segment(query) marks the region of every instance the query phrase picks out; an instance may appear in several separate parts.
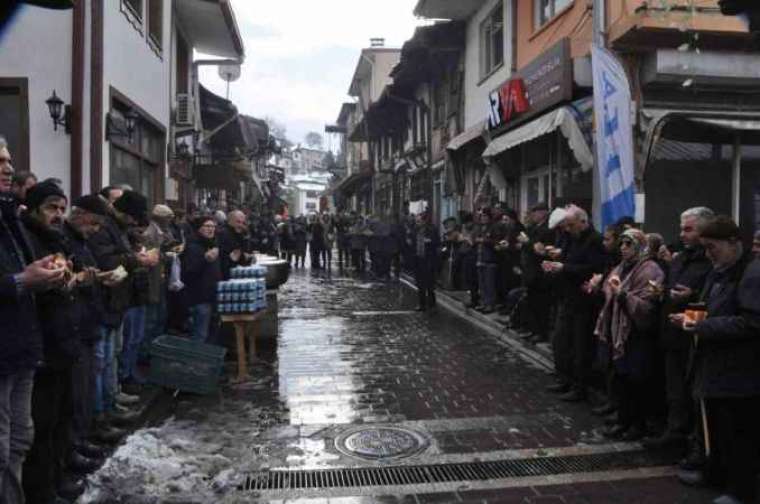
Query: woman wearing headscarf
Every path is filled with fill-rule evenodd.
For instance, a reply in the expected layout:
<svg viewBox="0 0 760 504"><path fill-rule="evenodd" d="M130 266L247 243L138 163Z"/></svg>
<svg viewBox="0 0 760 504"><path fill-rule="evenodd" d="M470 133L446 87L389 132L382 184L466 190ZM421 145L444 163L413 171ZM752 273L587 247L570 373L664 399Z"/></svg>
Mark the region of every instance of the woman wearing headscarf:
<svg viewBox="0 0 760 504"><path fill-rule="evenodd" d="M214 305L216 298L216 285L222 278L221 264L219 256L219 249L215 238L216 230L216 220L211 216L202 216L193 220L192 225L194 232L194 237L189 240L182 256L182 280L185 285L185 289L190 316L190 331L192 339L199 342L207 342L210 331Z"/></svg>
<svg viewBox="0 0 760 504"><path fill-rule="evenodd" d="M617 424L606 430L604 436L629 441L638 440L644 436L646 423L648 398L647 383L651 378L656 340L654 331L657 326L658 314L658 304L657 295L650 286L652 281L661 285L665 277L662 269L647 253L647 236L639 229L626 229L620 237L621 262L610 273L603 285L605 302L597 320L595 335L609 348L619 400Z"/></svg>

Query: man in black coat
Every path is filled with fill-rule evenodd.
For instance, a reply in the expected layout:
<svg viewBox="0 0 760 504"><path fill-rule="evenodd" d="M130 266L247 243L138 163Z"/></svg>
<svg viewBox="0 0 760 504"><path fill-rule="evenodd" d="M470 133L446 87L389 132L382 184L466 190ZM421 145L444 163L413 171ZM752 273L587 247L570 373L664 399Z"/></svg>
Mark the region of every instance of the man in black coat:
<svg viewBox="0 0 760 504"><path fill-rule="evenodd" d="M72 373L74 362L79 358L80 344L74 313L74 281L69 264L65 266L67 270L66 285L37 295L36 302L43 338L43 363L35 375L32 399L32 415L35 429L34 442L24 465L23 484L27 502L45 504L55 500L59 486L63 481L63 467L68 464L73 416L73 382ZM28 210L23 216L24 225L28 229L32 248L38 256L56 255L56 261L65 264L71 259L71 252L62 233L63 218L67 205L67 199L61 189L53 182L43 182L33 187L27 194L26 203Z"/></svg>
<svg viewBox="0 0 760 504"><path fill-rule="evenodd" d="M544 341L548 340L548 334L552 300L551 291L551 284L541 267L541 262L547 257L539 252L544 250L547 245L553 246L556 240L556 234L554 230L549 229L548 223L549 211L548 206L544 203L539 203L530 209L529 218L530 224L524 233L519 236L518 240L521 244L521 265L523 286L527 289L526 304L526 312L528 319L528 326L533 336L533 342Z"/></svg>
<svg viewBox="0 0 760 504"><path fill-rule="evenodd" d="M693 429L693 404L686 377L686 372L692 344L681 328L675 326L669 322L669 315L684 312L688 304L698 300L706 278L712 267L701 245L698 229L714 217L712 210L701 206L684 211L680 218L680 236L684 249L671 259L665 284L662 288L663 299L662 318L663 322L660 334L660 346L664 352L665 372L665 385L668 410L668 416L666 429L662 436L656 439L646 441L646 445L654 448L674 444L683 444L687 436Z"/></svg>
<svg viewBox="0 0 760 504"><path fill-rule="evenodd" d="M231 269L238 266L249 266L254 260L253 251L250 238L246 216L242 211L234 210L228 214L227 222L217 234L217 242L219 247L220 257L220 261L223 279L228 281Z"/></svg>
<svg viewBox="0 0 760 504"><path fill-rule="evenodd" d="M742 246L740 230L729 216L720 216L700 228L700 235L705 252L714 267L705 282L701 297L706 307L706 320L679 314L671 316L673 323L680 325L686 333L685 337L694 343L692 372L694 398L699 401L702 418L707 420L701 427L710 441L709 458L706 477L710 483L725 483L726 494L713 502L747 503L755 502L757 492L756 481L757 456L760 444L760 343L760 263Z"/></svg>
<svg viewBox="0 0 760 504"><path fill-rule="evenodd" d="M10 154L4 140L0 136L0 333L2 337L2 350L0 354L0 409L7 413L0 417L0 502L18 503L24 500L21 482L22 466L34 436L30 406L35 369L42 358L42 337L34 300L35 293L62 286L64 268L54 266L51 256L36 260L25 230L17 216L17 204L10 190L13 171Z"/></svg>
<svg viewBox="0 0 760 504"><path fill-rule="evenodd" d="M558 310L558 321L554 336L553 347L558 383L549 387L550 391L562 393L560 399L570 402L585 400L593 354L593 326L595 322L596 306L592 297L582 291L582 285L594 275L603 271L605 262L605 251L601 236L591 225L586 211L574 205L567 207L567 215L560 225L568 238L556 261L542 261L542 271L554 276L553 281L561 297Z"/></svg>
<svg viewBox="0 0 760 504"><path fill-rule="evenodd" d="M418 290L419 304L417 311L425 311L436 306L435 285L439 264L440 238L437 230L430 221L430 214L426 212L417 216L417 224L416 233L414 238L415 248L416 272L415 278Z"/></svg>
<svg viewBox="0 0 760 504"><path fill-rule="evenodd" d="M71 211L63 227L63 232L66 243L72 255L73 268L78 276L72 310L74 327L79 336L80 346L80 355L73 368L73 420L74 450L85 456L99 456L103 454L101 450L87 442L93 423L94 406L96 398L95 388L96 368L96 344L100 337L99 325L104 309L102 295L103 287L100 282L110 283L108 279L96 277L97 263L87 243L87 239L98 231L108 215L108 208L104 200L97 196L91 195L81 197L73 201Z"/></svg>
<svg viewBox="0 0 760 504"><path fill-rule="evenodd" d="M88 244L101 271L114 271L121 267L128 272L127 279L104 290L104 310L100 322L100 337L97 344L97 367L99 374L96 383L96 399L95 403L96 421L98 425L98 437L104 441L113 440L107 421L111 416L116 421L129 420L129 415L122 412L116 412L116 403L125 404L132 402L137 399L120 393L118 379L118 358L121 352L122 334L122 325L126 311L132 304L134 299L135 275L138 269L151 266L155 262L148 253L133 251L128 234L129 229L139 224L147 225L147 201L145 197L133 191L125 191L109 208L110 214L103 222L100 231L88 239Z"/></svg>

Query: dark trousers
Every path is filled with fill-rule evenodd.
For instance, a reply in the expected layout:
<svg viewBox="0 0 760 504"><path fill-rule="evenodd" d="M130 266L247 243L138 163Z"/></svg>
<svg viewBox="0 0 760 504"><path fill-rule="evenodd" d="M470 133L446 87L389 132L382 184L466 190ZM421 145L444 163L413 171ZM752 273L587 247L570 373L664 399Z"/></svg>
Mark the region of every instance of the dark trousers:
<svg viewBox="0 0 760 504"><path fill-rule="evenodd" d="M552 298L551 291L543 286L531 286L527 288L527 296L525 302L527 308L525 312L528 318L527 323L529 330L543 340L548 340L549 326L551 315Z"/></svg>
<svg viewBox="0 0 760 504"><path fill-rule="evenodd" d="M667 428L669 432L684 434L688 434L692 429L694 405L692 401L687 378L687 371L689 359L689 349L684 349L676 350L667 350L664 355L665 361L665 379L668 411Z"/></svg>
<svg viewBox="0 0 760 504"><path fill-rule="evenodd" d="M637 427L643 429L646 427L646 420L649 412L648 401L651 399L646 382L635 378L629 375L614 374L612 388L614 392L614 396L618 398L618 423L627 427Z"/></svg>
<svg viewBox="0 0 760 504"><path fill-rule="evenodd" d="M338 257L340 268L349 267L351 266L351 249L348 247L340 247L338 251L339 252Z"/></svg>
<svg viewBox="0 0 760 504"><path fill-rule="evenodd" d="M711 445L712 451L709 463L709 471L710 479L716 481L725 481L726 490L732 495L747 503L754 502L757 494L757 486L756 476L758 468L758 451L760 447L760 397L748 397L744 398L732 398L706 399L706 405L709 431L711 436Z"/></svg>
<svg viewBox="0 0 760 504"><path fill-rule="evenodd" d="M81 356L74 365L72 371L72 393L73 407L72 430L75 441L80 442L86 439L92 426L93 421L95 398L95 384L96 368L95 343L82 342Z"/></svg>
<svg viewBox="0 0 760 504"><path fill-rule="evenodd" d="M72 367L61 371L45 368L37 371L35 378L32 399L32 414L35 430L35 438L23 468L23 485L27 504L47 504L53 499L62 479L64 463L69 453L73 414L72 379Z"/></svg>
<svg viewBox="0 0 760 504"><path fill-rule="evenodd" d="M364 249L352 249L352 263L355 268L360 272L364 272L366 267L366 254Z"/></svg>
<svg viewBox="0 0 760 504"><path fill-rule="evenodd" d="M435 306L436 302L435 289L435 268L431 261L418 257L416 266L415 279L418 290L419 307L425 309Z"/></svg>
<svg viewBox="0 0 760 504"><path fill-rule="evenodd" d="M327 269L331 269L333 252L332 247L328 246L322 249L321 253L323 266Z"/></svg>
<svg viewBox="0 0 760 504"><path fill-rule="evenodd" d="M309 247L310 252L311 264L312 269L321 269L320 258L322 247L313 245L315 244L310 244Z"/></svg>
<svg viewBox="0 0 760 504"><path fill-rule="evenodd" d="M593 326L595 320L594 316L596 312L594 305L590 302L570 302L564 300L558 310L557 321L553 338L553 349L556 371L560 379L569 382L577 389L584 391L587 387L590 374L594 347Z"/></svg>

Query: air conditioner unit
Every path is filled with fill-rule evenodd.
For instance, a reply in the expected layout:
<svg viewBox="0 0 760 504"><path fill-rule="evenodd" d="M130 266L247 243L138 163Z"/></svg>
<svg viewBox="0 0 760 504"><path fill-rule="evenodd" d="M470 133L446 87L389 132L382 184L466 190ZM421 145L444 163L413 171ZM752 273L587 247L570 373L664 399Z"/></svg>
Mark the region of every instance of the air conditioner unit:
<svg viewBox="0 0 760 504"><path fill-rule="evenodd" d="M191 95L185 93L177 94L176 113L176 126L187 126L191 127L194 126L193 115L194 110Z"/></svg>

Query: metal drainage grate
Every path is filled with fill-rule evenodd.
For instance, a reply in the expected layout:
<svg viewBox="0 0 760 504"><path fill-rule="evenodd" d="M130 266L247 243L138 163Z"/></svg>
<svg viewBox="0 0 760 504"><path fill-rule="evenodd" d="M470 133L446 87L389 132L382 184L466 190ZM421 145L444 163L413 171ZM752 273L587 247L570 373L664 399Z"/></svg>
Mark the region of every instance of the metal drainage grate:
<svg viewBox="0 0 760 504"><path fill-rule="evenodd" d="M312 470L276 470L256 472L248 476L238 490L245 491L316 489L390 486L489 480L617 470L657 466L670 464L663 456L657 456L645 451L633 451L583 455L447 464Z"/></svg>

